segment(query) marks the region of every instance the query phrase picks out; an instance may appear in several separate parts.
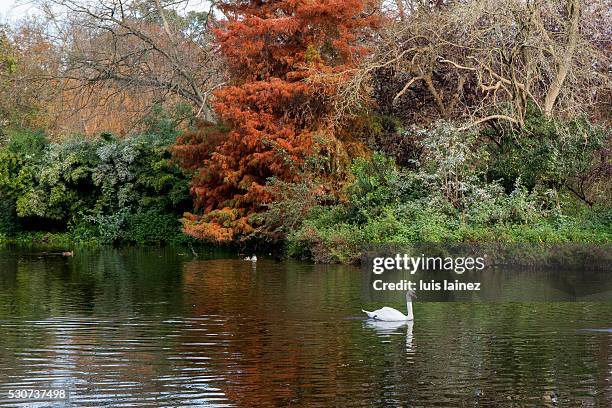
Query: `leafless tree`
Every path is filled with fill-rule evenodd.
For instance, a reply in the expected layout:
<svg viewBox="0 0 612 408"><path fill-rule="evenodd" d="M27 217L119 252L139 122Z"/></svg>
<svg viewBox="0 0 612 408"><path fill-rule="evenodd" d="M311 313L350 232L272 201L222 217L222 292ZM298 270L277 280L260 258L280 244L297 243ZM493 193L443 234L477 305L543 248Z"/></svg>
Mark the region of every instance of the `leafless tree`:
<svg viewBox="0 0 612 408"><path fill-rule="evenodd" d="M439 7L414 7L386 27L372 46L374 53L341 89L338 96L345 110L363 106L365 97L373 99L382 112L405 118L411 122L426 122L440 118L468 120L469 126L491 121L506 121L519 126L523 125L528 107L533 106L548 116L586 113L604 121L610 121L611 64L610 55L610 3L604 0L585 3L579 0L474 0L444 4Z"/></svg>
<svg viewBox="0 0 612 408"><path fill-rule="evenodd" d="M149 99L158 102L182 100L192 104L197 115L212 121L211 94L225 80L223 64L215 53L212 37L212 29L216 22L210 4L201 3L196 9L187 0L88 0L42 0L41 7L44 11L50 25L48 31L51 40L61 48L62 68L60 75L64 87L78 93L84 106L101 93L107 98L126 93L133 99L135 95L149 95Z"/></svg>

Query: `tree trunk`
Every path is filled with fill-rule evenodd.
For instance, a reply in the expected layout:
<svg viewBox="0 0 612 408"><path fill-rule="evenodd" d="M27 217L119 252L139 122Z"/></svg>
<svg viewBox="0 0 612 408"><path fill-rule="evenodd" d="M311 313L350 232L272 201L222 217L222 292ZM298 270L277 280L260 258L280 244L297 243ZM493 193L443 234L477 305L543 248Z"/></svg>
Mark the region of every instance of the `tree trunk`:
<svg viewBox="0 0 612 408"><path fill-rule="evenodd" d="M563 54L559 59L557 73L545 97L544 106L544 112L547 117L552 116L553 109L567 75L572 65L572 61L577 44L579 35L580 7L580 0L568 0L568 16L569 20L567 34L568 38L566 48Z"/></svg>

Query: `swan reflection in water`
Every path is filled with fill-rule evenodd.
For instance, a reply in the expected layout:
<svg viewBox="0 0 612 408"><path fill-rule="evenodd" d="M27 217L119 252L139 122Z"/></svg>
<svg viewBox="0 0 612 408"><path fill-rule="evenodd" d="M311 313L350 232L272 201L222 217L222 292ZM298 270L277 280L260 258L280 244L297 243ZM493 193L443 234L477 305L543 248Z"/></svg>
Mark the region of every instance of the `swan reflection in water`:
<svg viewBox="0 0 612 408"><path fill-rule="evenodd" d="M368 319L364 323L364 327L375 330L380 337L388 337L395 334L400 334L405 327L406 331L406 347L407 351L411 351L414 349L413 340L413 330L414 322L413 320L397 321L384 321Z"/></svg>

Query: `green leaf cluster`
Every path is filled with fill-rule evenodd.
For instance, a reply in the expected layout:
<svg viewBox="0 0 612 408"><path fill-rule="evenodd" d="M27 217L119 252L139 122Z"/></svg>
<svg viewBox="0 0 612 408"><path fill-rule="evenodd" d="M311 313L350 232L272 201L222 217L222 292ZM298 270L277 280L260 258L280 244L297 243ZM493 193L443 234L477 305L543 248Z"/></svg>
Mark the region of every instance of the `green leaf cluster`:
<svg viewBox="0 0 612 408"><path fill-rule="evenodd" d="M75 240L85 242L150 244L180 240L182 235L179 221L180 215L191 207L188 178L172 160L170 151L178 132L163 118L151 124L151 131L121 139L105 133L92 141L77 137L62 143L48 143L44 135L34 132L19 132L11 135L8 142L0 148L0 204L4 210L0 222L0 234L13 234L20 229L31 230L66 231L72 234Z"/></svg>

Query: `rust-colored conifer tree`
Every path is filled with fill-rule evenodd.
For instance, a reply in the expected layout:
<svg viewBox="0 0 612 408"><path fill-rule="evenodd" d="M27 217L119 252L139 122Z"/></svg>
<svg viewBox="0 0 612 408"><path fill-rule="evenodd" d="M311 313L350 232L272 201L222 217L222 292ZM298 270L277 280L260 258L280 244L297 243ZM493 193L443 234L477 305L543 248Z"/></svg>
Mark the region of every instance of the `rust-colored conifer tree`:
<svg viewBox="0 0 612 408"><path fill-rule="evenodd" d="M377 21L374 11L374 3L369 0L272 0L264 2L257 0L241 1L227 0L220 6L230 19L215 33L221 52L229 67L232 83L216 92L214 107L219 119L228 129L224 137L214 136L214 142L209 141L209 127L201 127L198 131L184 136L177 144L176 155L187 168L198 168L192 186L196 210L204 215L185 214L185 232L196 237L225 242L252 230L248 217L272 198L265 186L266 180L273 177L286 181L297 181L304 158L316 152L315 134L325 138L329 132L328 119L332 109L329 97L334 89L333 81L315 80L321 73L346 72L365 52L360 40Z"/></svg>

